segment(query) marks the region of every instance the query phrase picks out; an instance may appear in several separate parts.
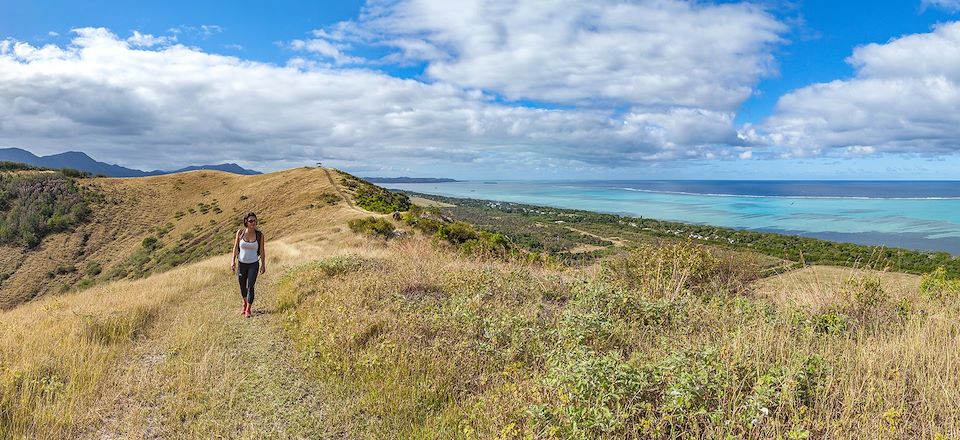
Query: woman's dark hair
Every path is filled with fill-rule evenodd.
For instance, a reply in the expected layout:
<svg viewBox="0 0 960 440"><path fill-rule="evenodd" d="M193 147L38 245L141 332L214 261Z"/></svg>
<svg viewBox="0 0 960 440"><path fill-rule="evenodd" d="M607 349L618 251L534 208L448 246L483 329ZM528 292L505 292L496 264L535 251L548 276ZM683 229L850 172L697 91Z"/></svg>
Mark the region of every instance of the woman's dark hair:
<svg viewBox="0 0 960 440"><path fill-rule="evenodd" d="M241 225L245 227L250 217L256 218L257 217L255 213L253 212L248 212L242 216L241 221Z"/></svg>

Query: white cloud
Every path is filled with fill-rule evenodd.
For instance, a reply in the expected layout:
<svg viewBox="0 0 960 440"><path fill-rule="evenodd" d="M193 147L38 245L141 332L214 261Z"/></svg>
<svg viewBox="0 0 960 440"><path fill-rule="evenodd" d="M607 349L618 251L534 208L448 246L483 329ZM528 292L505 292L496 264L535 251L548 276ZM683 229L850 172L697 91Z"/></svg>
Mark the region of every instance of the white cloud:
<svg viewBox="0 0 960 440"><path fill-rule="evenodd" d="M737 153L701 143L730 136L730 113L678 109L669 114L634 110L618 118L603 110L548 110L498 104L485 94L446 84L394 78L377 71L256 63L175 44L151 49L134 45L103 29L75 29L76 36L68 46L38 46L6 40L0 47L0 144L57 152L78 147L96 158L144 168L170 168L188 163L228 161L269 169L329 159L342 164L387 163L396 168L433 163L472 163L483 166L566 167L588 164L607 166L629 165L635 161L729 156Z"/></svg>
<svg viewBox="0 0 960 440"><path fill-rule="evenodd" d="M516 2L512 0L468 0L464 1L404 0L370 3L360 21L343 23L326 33L332 38L370 40L399 50L394 58L428 62L426 76L463 87L492 91L512 100L523 99L572 104L605 104L656 107L684 107L731 112L750 96L758 79L774 72L771 46L780 42L779 34L785 30L784 25L754 5L743 3L718 5L672 0L629 2L614 0L551 0L536 2Z"/></svg>
<svg viewBox="0 0 960 440"><path fill-rule="evenodd" d="M332 60L337 64L359 64L364 61L360 58L347 55L344 51L350 48L349 44L340 43L329 40L323 32L314 32L316 38L305 40L295 40L290 43L290 47L295 50L307 51Z"/></svg>
<svg viewBox="0 0 960 440"><path fill-rule="evenodd" d="M8 39L0 43L0 144L60 151L70 148L84 149L99 159L145 168L169 168L193 162L229 161L270 169L322 160L341 165L379 163L392 169L420 169L431 164L465 163L485 167L573 169L635 166L640 162L741 157L745 150L734 126L735 111L762 76L773 73L771 53L784 26L755 6L744 4L715 5L667 0L640 3L551 1L534 7L500 1L430 2L420 1L370 2L360 19L313 32L312 38L288 43L304 53L283 66L248 61L177 44L177 35L205 36L222 30L211 26L174 28L167 38L138 33L124 40L103 28L78 29L71 44L38 47ZM400 79L375 70L343 66L425 61L424 79ZM363 60L350 52L360 44L385 45L392 53L379 60Z"/></svg>
<svg viewBox="0 0 960 440"><path fill-rule="evenodd" d="M855 78L812 85L796 90L781 97L772 116L757 127L748 126L741 130L741 136L753 143L779 145L784 156L799 157L832 154L844 156L890 153L946 154L960 151L960 133L956 129L960 124L960 22L937 26L931 33L904 36L882 44L873 44L857 47L847 61L856 68Z"/></svg>
<svg viewBox="0 0 960 440"><path fill-rule="evenodd" d="M149 47L161 45L167 45L176 42L176 36L164 36L156 37L150 34L143 34L135 30L130 37L128 37L126 41L134 46Z"/></svg>

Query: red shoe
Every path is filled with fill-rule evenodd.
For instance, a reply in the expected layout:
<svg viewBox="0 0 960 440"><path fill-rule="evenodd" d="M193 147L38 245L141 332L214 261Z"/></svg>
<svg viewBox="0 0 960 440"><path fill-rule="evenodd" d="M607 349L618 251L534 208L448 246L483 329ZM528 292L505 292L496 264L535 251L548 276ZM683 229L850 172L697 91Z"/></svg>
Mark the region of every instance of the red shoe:
<svg viewBox="0 0 960 440"><path fill-rule="evenodd" d="M247 308L245 311L244 315L248 318L252 317L251 316L251 312L249 304Z"/></svg>
<svg viewBox="0 0 960 440"><path fill-rule="evenodd" d="M242 314L240 315L245 315L249 307L249 305L245 298L243 300L243 307L240 313Z"/></svg>

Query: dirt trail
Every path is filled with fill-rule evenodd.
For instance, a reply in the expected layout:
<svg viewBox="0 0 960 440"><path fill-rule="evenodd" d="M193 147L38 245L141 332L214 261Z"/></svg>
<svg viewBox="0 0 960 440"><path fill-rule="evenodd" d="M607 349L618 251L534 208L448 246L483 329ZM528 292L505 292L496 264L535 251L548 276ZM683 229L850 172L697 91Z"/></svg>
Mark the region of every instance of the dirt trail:
<svg viewBox="0 0 960 440"><path fill-rule="evenodd" d="M618 237L605 237L579 229L568 226L565 226L568 230L603 240L612 242L615 246L622 247L626 245L629 242Z"/></svg>
<svg viewBox="0 0 960 440"><path fill-rule="evenodd" d="M344 193L336 183L328 169L322 168L327 177L332 187L336 190L338 194L346 203L350 208L356 211L363 213L367 213L367 212L355 206L352 201L352 197Z"/></svg>
<svg viewBox="0 0 960 440"><path fill-rule="evenodd" d="M171 309L164 312L162 321L137 343L107 395L110 402L86 438L316 438L331 437L331 433L323 431L323 391L303 367L298 354L282 328L282 314L276 311L276 294L273 281L284 269L273 263L258 282L253 318L244 318L239 313L241 302L235 278L228 269L228 256L211 258L196 265L196 270L209 273L209 281L193 293L169 300Z"/></svg>

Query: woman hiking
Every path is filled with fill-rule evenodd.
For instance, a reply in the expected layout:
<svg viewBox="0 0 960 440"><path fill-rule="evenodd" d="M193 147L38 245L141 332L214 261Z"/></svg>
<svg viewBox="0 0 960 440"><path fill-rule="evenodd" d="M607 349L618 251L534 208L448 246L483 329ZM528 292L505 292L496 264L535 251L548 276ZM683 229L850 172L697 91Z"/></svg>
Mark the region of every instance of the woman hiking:
<svg viewBox="0 0 960 440"><path fill-rule="evenodd" d="M254 298L255 285L258 274L262 274L266 272L265 261L265 242L262 232L256 228L257 222L256 213L249 212L242 217L243 226L236 232L231 263L231 271L237 273L239 281L241 295L243 299L243 309L241 313L249 319ZM236 266L239 260L239 267Z"/></svg>

